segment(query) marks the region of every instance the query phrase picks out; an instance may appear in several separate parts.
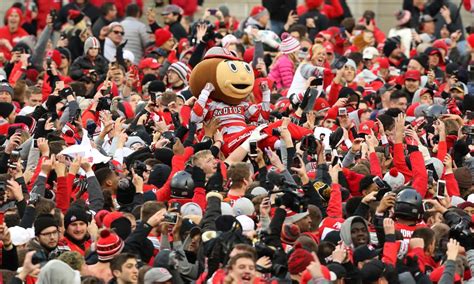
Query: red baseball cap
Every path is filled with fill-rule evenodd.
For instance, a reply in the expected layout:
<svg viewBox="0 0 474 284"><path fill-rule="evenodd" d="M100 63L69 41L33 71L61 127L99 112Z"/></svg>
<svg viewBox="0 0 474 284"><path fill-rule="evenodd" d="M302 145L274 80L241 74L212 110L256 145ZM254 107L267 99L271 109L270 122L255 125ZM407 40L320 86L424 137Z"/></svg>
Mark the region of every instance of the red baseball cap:
<svg viewBox="0 0 474 284"><path fill-rule="evenodd" d="M379 68L384 69L388 69L390 66L388 58L382 57L377 59L377 62L379 66Z"/></svg>
<svg viewBox="0 0 474 284"><path fill-rule="evenodd" d="M153 69L157 69L162 65L154 58L145 58L141 60L138 67L140 69L149 68Z"/></svg>
<svg viewBox="0 0 474 284"><path fill-rule="evenodd" d="M371 120L368 120L368 121L361 123L359 126L358 134L364 134L369 135L371 134L371 130L373 130L375 125L375 122Z"/></svg>
<svg viewBox="0 0 474 284"><path fill-rule="evenodd" d="M332 43L328 42L324 42L324 44L323 45L326 50L326 53L330 53L334 54L334 45Z"/></svg>
<svg viewBox="0 0 474 284"><path fill-rule="evenodd" d="M326 99L322 98L317 98L314 103L314 110L317 111L321 111L330 108L330 105Z"/></svg>
<svg viewBox="0 0 474 284"><path fill-rule="evenodd" d="M410 80L420 81L421 79L421 75L419 71L417 70L408 70L405 74L404 78L405 80L412 79Z"/></svg>

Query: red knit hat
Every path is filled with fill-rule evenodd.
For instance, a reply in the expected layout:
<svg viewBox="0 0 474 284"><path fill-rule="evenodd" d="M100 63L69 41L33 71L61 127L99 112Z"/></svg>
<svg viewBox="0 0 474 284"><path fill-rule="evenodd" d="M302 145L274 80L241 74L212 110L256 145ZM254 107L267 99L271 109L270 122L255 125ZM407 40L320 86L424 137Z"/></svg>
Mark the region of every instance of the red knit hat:
<svg viewBox="0 0 474 284"><path fill-rule="evenodd" d="M281 235L281 241L288 244L294 244L300 235L300 231L298 226L293 224L284 224L282 228Z"/></svg>
<svg viewBox="0 0 474 284"><path fill-rule="evenodd" d="M155 46L160 47L166 42L173 36L169 30L165 29L161 28L163 29L157 29L155 32Z"/></svg>
<svg viewBox="0 0 474 284"><path fill-rule="evenodd" d="M320 97L316 99L314 103L314 110L316 111L320 111L326 109L330 107L330 105L326 99Z"/></svg>
<svg viewBox="0 0 474 284"><path fill-rule="evenodd" d="M250 16L257 19L264 15L264 14L268 13L268 10L264 7L260 5L258 5L253 7L250 13Z"/></svg>
<svg viewBox="0 0 474 284"><path fill-rule="evenodd" d="M54 49L55 50L50 50L48 51L46 56L51 58L56 64L58 68L61 64L61 54L58 50Z"/></svg>
<svg viewBox="0 0 474 284"><path fill-rule="evenodd" d="M331 108L330 108L326 114L325 118L324 119L324 120L329 119L331 119L336 120L338 115L338 107L333 107Z"/></svg>
<svg viewBox="0 0 474 284"><path fill-rule="evenodd" d="M470 34L467 38L468 39L466 39L471 48L474 48L474 34Z"/></svg>
<svg viewBox="0 0 474 284"><path fill-rule="evenodd" d="M117 219L121 217L123 217L123 213L116 211L115 211L108 214L104 217L102 222L104 227L109 228L111 227L111 223Z"/></svg>
<svg viewBox="0 0 474 284"><path fill-rule="evenodd" d="M309 10L313 9L317 9L322 5L324 1L322 0L306 0L305 2L307 7L308 7Z"/></svg>
<svg viewBox="0 0 474 284"><path fill-rule="evenodd" d="M96 213L96 216L95 214L94 219L99 229L100 228L103 226L103 221L104 217L108 215L110 212L104 209Z"/></svg>
<svg viewBox="0 0 474 284"><path fill-rule="evenodd" d="M22 25L23 21L23 14L21 9L16 7L10 7L12 8L8 9L6 13L5 12L4 21L6 25L8 21L8 17L14 12L15 12L19 15L20 19L20 26Z"/></svg>
<svg viewBox="0 0 474 284"><path fill-rule="evenodd" d="M449 47L447 43L446 44L446 40L442 39L439 39L435 41L434 40L433 47L440 49L443 49L447 54Z"/></svg>
<svg viewBox="0 0 474 284"><path fill-rule="evenodd" d="M304 271L306 268L314 259L311 253L301 248L297 248L291 255L288 261L288 270L290 274L295 275L300 273Z"/></svg>
<svg viewBox="0 0 474 284"><path fill-rule="evenodd" d="M99 241L98 239L97 243L96 251L98 256L99 261L106 262L112 260L116 256L121 253L124 246L124 242L114 233L107 229L105 229L100 232Z"/></svg>

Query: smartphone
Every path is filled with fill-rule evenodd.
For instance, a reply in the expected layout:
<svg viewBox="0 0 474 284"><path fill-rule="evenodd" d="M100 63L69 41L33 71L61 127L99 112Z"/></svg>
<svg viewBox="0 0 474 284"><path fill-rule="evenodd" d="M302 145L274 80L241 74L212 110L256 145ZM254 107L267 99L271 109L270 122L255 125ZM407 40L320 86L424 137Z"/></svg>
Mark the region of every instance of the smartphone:
<svg viewBox="0 0 474 284"><path fill-rule="evenodd" d="M373 178L373 182L376 184L379 189L382 189L387 187L386 185L380 177L377 176Z"/></svg>
<svg viewBox="0 0 474 284"><path fill-rule="evenodd" d="M347 114L347 109L344 107L342 107L338 109L338 116L346 116Z"/></svg>
<svg viewBox="0 0 474 284"><path fill-rule="evenodd" d="M319 86L323 85L323 78L319 77L314 79L310 82L310 86L313 87Z"/></svg>
<svg viewBox="0 0 474 284"><path fill-rule="evenodd" d="M370 25L370 18L366 17L365 20L366 25Z"/></svg>
<svg viewBox="0 0 474 284"><path fill-rule="evenodd" d="M177 213L165 213L164 216L163 222L171 224L176 224L178 216Z"/></svg>
<svg viewBox="0 0 474 284"><path fill-rule="evenodd" d="M333 168L334 167L339 163L339 156L335 155L337 156L334 156L334 157L331 164Z"/></svg>
<svg viewBox="0 0 474 284"><path fill-rule="evenodd" d="M217 9L211 8L208 9L208 10L211 16L212 15L216 15L217 11Z"/></svg>
<svg viewBox="0 0 474 284"><path fill-rule="evenodd" d="M388 145L384 147L384 155L386 159L390 159L390 149Z"/></svg>
<svg viewBox="0 0 474 284"><path fill-rule="evenodd" d="M38 148L37 141L37 139L33 139L33 148Z"/></svg>
<svg viewBox="0 0 474 284"><path fill-rule="evenodd" d="M23 130L22 125L18 125L18 124L14 126L10 126L8 129L8 137L10 137L16 134L22 134L23 132Z"/></svg>
<svg viewBox="0 0 474 284"><path fill-rule="evenodd" d="M277 136L278 138L281 134L280 130L277 128L273 128L272 131L272 136Z"/></svg>
<svg viewBox="0 0 474 284"><path fill-rule="evenodd" d="M443 180L438 180L437 185L436 197L439 198L445 198L446 194L446 182Z"/></svg>
<svg viewBox="0 0 474 284"><path fill-rule="evenodd" d="M170 208L170 210L174 210L174 211L178 212L180 211L181 205L179 202L172 202Z"/></svg>
<svg viewBox="0 0 474 284"><path fill-rule="evenodd" d="M434 181L433 172L432 170L427 170L428 178L428 185L432 185Z"/></svg>
<svg viewBox="0 0 474 284"><path fill-rule="evenodd" d="M330 149L325 149L325 158L326 162L331 162L332 158L332 153Z"/></svg>
<svg viewBox="0 0 474 284"><path fill-rule="evenodd" d="M298 155L294 156L294 157L292 161L292 167L297 168L301 168L302 166L301 161Z"/></svg>
<svg viewBox="0 0 474 284"><path fill-rule="evenodd" d="M431 203L424 201L423 202L423 208L425 212L428 211L433 208L433 205Z"/></svg>
<svg viewBox="0 0 474 284"><path fill-rule="evenodd" d="M249 142L250 146L250 151L249 156L253 158L258 156L257 151L257 141L251 141Z"/></svg>
<svg viewBox="0 0 474 284"><path fill-rule="evenodd" d="M0 224L3 224L4 222L4 212L2 212L4 211L0 212Z"/></svg>
<svg viewBox="0 0 474 284"><path fill-rule="evenodd" d="M469 110L467 110L466 113L466 118L469 120L473 120L474 118L474 112L473 112Z"/></svg>

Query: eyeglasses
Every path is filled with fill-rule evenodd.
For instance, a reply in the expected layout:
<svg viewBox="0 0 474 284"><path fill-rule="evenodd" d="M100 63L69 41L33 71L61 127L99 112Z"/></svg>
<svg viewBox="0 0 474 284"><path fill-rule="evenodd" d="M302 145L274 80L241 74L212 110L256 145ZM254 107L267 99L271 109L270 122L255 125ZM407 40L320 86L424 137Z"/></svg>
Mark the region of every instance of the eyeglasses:
<svg viewBox="0 0 474 284"><path fill-rule="evenodd" d="M121 31L115 31L117 30L113 31L113 33L122 35L122 37L125 33Z"/></svg>
<svg viewBox="0 0 474 284"><path fill-rule="evenodd" d="M59 231L57 230L52 232L46 233L40 233L40 236L47 237L54 237L58 235L59 233Z"/></svg>

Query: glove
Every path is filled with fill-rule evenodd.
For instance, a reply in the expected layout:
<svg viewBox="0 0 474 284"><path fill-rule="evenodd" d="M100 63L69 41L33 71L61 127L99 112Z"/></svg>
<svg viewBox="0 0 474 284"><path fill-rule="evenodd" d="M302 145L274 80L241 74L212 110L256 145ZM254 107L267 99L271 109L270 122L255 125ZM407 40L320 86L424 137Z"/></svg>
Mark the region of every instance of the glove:
<svg viewBox="0 0 474 284"><path fill-rule="evenodd" d="M176 57L176 52L177 51L173 50L171 51L170 51L168 56L167 59L171 64L174 63L178 62L177 55Z"/></svg>
<svg viewBox="0 0 474 284"><path fill-rule="evenodd" d="M194 182L195 187L205 188L205 184L206 176L204 172L201 168L197 166L193 166L191 174Z"/></svg>
<svg viewBox="0 0 474 284"><path fill-rule="evenodd" d="M311 88L307 88L303 96L303 98L300 104L300 108L303 109L305 109L307 107L309 100Z"/></svg>
<svg viewBox="0 0 474 284"><path fill-rule="evenodd" d="M221 164L219 163L218 162L216 172L210 177L206 185L206 192L210 192L212 191L219 192L223 191L223 177L221 171Z"/></svg>

